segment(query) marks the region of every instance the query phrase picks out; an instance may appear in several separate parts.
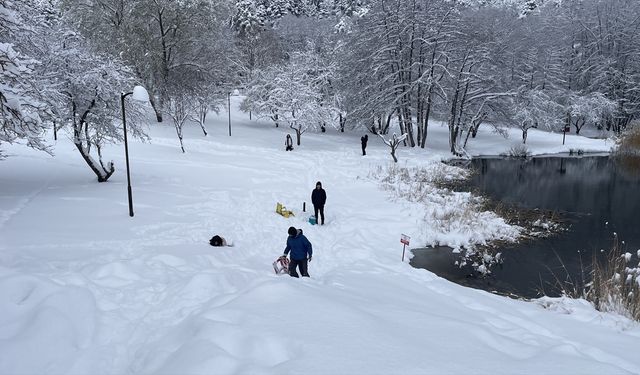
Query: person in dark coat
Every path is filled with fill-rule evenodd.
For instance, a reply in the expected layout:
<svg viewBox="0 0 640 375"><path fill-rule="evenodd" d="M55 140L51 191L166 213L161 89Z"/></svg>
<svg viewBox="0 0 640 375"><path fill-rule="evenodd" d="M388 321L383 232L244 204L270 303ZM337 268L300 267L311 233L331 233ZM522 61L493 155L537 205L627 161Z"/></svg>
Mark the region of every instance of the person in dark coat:
<svg viewBox="0 0 640 375"><path fill-rule="evenodd" d="M319 180L316 184L316 188L313 191L311 197L314 208L316 223L323 225L325 220L324 217L324 206L326 202L326 193L322 186L321 182ZM319 220L318 213L320 214L321 221Z"/></svg>
<svg viewBox="0 0 640 375"><path fill-rule="evenodd" d="M286 140L285 144L286 148L286 151L292 151L293 149L293 143L292 138L290 134L287 134L286 136Z"/></svg>
<svg viewBox="0 0 640 375"><path fill-rule="evenodd" d="M361 138L362 152L363 156L366 155L366 151L365 151L367 144L368 139L368 135L366 134L362 137Z"/></svg>
<svg viewBox="0 0 640 375"><path fill-rule="evenodd" d="M304 235L301 229L297 229L291 226L288 230L288 236L285 250L284 251L284 256L287 256L290 252L289 275L292 277L300 277L295 269L299 267L300 273L303 277L309 277L308 270L308 262L310 262L312 258L312 245Z"/></svg>

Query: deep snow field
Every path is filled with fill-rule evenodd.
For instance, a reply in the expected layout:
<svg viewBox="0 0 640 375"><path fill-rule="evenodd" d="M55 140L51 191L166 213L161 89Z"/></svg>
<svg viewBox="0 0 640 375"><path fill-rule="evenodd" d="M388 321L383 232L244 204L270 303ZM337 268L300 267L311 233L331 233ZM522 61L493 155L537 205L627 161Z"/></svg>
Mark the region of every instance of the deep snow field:
<svg viewBox="0 0 640 375"><path fill-rule="evenodd" d="M411 235L411 248L436 242L456 246L474 241L517 236L517 231L489 212L477 217L481 224L437 223L432 219L469 199L466 193L443 194L434 189L428 205L399 198L393 189L384 189L374 176L394 164L382 140L370 134L366 157L360 155L360 132L305 133L293 152L284 152L285 134L290 130L232 111L232 137L228 137L227 112L210 116L206 138L195 124L185 129L185 155L181 151L171 123L149 125L150 143L130 140L130 156L135 217L128 217L123 145L112 146L103 151L106 160L115 160L117 171L107 183L98 183L70 141L63 137L55 145L55 158L19 145L3 146L9 157L0 162L0 374L640 374L640 325L618 315L596 312L587 302L567 299L514 300L459 286L401 261L400 233ZM289 226L301 227L315 249L309 278L296 279L274 273L271 264L283 251ZM399 166L442 169L438 161L448 157L445 127L431 125L427 149L398 148ZM565 147L561 135L531 130L527 145L537 155L578 149L607 152L613 143L568 135ZM495 155L520 142L520 132L513 130L508 141L483 127L468 149L475 155ZM326 226L311 226L308 222L311 191L318 180L327 191ZM213 248L207 242L216 233L234 242L234 247ZM297 214L287 219L273 212L279 201Z"/></svg>

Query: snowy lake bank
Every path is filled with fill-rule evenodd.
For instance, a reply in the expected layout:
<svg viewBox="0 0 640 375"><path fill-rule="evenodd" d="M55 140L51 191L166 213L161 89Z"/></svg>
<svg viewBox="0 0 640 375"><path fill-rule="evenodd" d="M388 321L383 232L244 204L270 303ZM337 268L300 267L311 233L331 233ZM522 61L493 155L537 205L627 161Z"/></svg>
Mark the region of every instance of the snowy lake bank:
<svg viewBox="0 0 640 375"><path fill-rule="evenodd" d="M467 182L469 188L494 201L526 210L551 210L563 224L563 229L540 237L528 238L513 244L500 244L496 250L502 253L502 264L493 266L488 277L475 277L472 267L458 267L453 263L460 258L460 254L454 254L445 247L439 248L415 249L411 264L415 267L428 269L449 280L460 284L503 294L527 297L537 297L543 292L550 295L558 295L556 282L572 280L577 283L588 270L594 254L602 254L609 251L616 233L624 248L633 253L640 248L640 218L637 214L638 202L637 188L640 178L608 156L562 157L556 155L552 157L539 157L527 159L483 158L474 159L470 166L474 172Z"/></svg>

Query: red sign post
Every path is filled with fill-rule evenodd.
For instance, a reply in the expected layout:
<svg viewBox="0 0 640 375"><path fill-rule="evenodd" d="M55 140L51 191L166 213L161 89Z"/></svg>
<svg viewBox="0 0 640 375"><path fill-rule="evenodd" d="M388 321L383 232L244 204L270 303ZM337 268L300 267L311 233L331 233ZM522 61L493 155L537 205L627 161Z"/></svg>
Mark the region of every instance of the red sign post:
<svg viewBox="0 0 640 375"><path fill-rule="evenodd" d="M403 243L403 250L402 257L402 261L404 261L405 249L408 244L409 246L410 241L410 237L404 234L401 234L401 237L400 242Z"/></svg>

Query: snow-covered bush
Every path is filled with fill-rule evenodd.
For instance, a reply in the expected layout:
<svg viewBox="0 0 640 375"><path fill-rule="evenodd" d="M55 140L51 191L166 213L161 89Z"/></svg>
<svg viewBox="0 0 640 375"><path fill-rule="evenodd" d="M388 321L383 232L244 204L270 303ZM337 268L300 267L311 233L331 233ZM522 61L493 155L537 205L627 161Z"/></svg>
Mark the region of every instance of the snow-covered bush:
<svg viewBox="0 0 640 375"><path fill-rule="evenodd" d="M525 144L519 144L510 148L507 153L507 156L511 157L526 158L531 156L531 152Z"/></svg>
<svg viewBox="0 0 640 375"><path fill-rule="evenodd" d="M497 264L500 258L485 246L481 252L477 250L478 246L487 245L496 240L515 241L520 235L522 228L507 224L505 220L493 212L482 209L483 199L468 192L455 192L438 186L441 181L456 179L461 180L467 177L470 171L460 168L435 162L426 166L414 168L400 167L395 164L385 169L380 167L372 173L371 177L381 182L383 188L391 192L393 196L413 202L418 202L424 205L424 237L428 241L424 246L437 245L451 246L455 251L464 250L462 254L463 259L459 264L470 265L483 276L489 273L491 266Z"/></svg>

